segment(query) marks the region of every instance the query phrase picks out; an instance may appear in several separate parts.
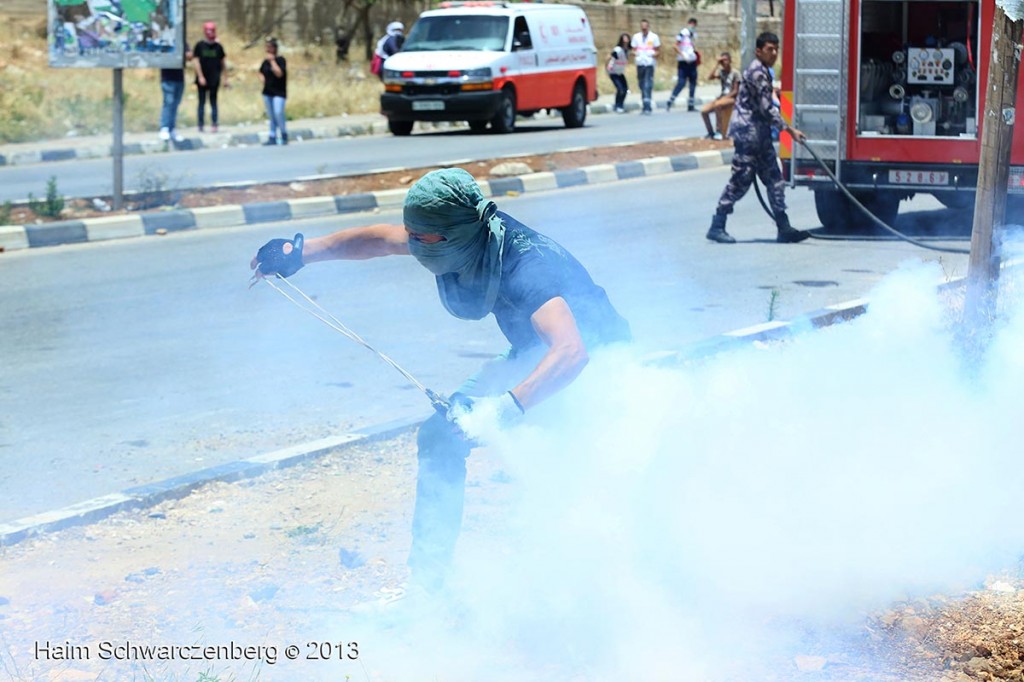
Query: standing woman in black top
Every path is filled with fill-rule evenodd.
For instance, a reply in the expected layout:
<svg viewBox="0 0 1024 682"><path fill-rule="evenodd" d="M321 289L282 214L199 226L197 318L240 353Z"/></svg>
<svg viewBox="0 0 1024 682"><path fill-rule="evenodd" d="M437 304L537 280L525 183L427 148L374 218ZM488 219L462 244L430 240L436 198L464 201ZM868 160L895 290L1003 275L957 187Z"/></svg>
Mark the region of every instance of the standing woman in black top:
<svg viewBox="0 0 1024 682"><path fill-rule="evenodd" d="M270 126L269 137L265 145L288 144L288 139L286 130L285 113L285 106L287 94L287 80L286 61L284 57L278 55L278 41L273 38L268 38L265 45L266 57L260 66L259 73L263 86L262 93L266 108ZM280 132L280 142L278 142L278 132Z"/></svg>

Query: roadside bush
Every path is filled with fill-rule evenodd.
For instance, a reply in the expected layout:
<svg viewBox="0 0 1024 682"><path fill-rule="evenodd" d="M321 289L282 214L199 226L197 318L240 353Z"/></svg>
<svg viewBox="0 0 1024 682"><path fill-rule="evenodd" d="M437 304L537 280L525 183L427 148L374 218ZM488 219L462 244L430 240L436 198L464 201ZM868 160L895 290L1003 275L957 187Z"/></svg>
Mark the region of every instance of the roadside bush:
<svg viewBox="0 0 1024 682"><path fill-rule="evenodd" d="M41 200L36 200L30 192L28 199L28 208L39 216L46 217L55 218L59 217L64 208L65 204L64 198L58 191L56 177L52 175L47 182L46 195L45 199Z"/></svg>

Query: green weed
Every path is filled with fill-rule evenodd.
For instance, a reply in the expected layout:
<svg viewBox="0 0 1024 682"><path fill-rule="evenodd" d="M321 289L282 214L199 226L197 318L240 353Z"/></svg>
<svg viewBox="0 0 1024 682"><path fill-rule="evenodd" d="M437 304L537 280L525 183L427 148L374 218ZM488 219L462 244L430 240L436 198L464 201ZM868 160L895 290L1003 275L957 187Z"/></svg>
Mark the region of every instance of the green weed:
<svg viewBox="0 0 1024 682"><path fill-rule="evenodd" d="M38 200L30 193L28 199L28 208L41 217L46 217L55 218L59 217L64 208L65 204L64 197L58 193L56 176L51 176L47 183L45 200Z"/></svg>

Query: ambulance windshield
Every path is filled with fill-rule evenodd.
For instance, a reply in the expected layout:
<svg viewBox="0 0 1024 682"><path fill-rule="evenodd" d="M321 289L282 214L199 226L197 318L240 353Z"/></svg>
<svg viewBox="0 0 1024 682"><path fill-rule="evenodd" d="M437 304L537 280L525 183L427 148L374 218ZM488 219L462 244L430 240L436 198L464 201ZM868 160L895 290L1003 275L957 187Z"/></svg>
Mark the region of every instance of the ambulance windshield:
<svg viewBox="0 0 1024 682"><path fill-rule="evenodd" d="M508 17L501 16L475 15L423 16L416 22L403 45L402 52L456 50L502 51L505 47L508 30Z"/></svg>

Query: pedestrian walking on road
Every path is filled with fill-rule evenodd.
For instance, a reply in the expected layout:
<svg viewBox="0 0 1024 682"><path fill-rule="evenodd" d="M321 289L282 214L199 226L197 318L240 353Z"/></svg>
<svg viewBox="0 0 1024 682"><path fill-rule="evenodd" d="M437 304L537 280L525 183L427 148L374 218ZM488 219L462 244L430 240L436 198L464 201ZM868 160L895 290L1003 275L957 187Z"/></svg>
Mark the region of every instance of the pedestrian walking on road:
<svg viewBox="0 0 1024 682"><path fill-rule="evenodd" d="M628 92L628 84L625 75L631 43L631 36L627 33L621 33L618 44L613 49L606 67L607 71L616 91L614 110L617 113L625 113L624 103Z"/></svg>
<svg viewBox="0 0 1024 682"><path fill-rule="evenodd" d="M718 97L702 107L701 114L708 133L707 137L711 139L722 139L727 132L729 124L739 89L739 73L732 68L731 61L731 55L727 52L722 52L713 70L709 76L709 80L720 80L720 93ZM712 127L710 117L713 113L716 119L716 128Z"/></svg>
<svg viewBox="0 0 1024 682"><path fill-rule="evenodd" d="M259 76L263 84L262 93L269 121L269 136L265 145L288 145L288 138L286 124L285 108L287 95L287 70L286 59L278 54L279 47L278 42L275 38L268 38L265 43L266 56L259 69Z"/></svg>
<svg viewBox="0 0 1024 682"><path fill-rule="evenodd" d="M652 95L653 91L655 67L661 43L659 36L650 30L648 20L644 19L640 23L640 31L633 35L631 43L637 70L637 75L642 98L642 114L648 115L652 114Z"/></svg>
<svg viewBox="0 0 1024 682"><path fill-rule="evenodd" d="M200 132L204 131L206 101L208 96L210 102L211 122L211 132L218 132L218 93L222 84L226 90L229 86L226 68L226 54L223 47L217 40L217 27L215 22L206 22L203 27L204 39L197 42L193 50L196 77L195 81L198 94L197 125Z"/></svg>
<svg viewBox="0 0 1024 682"><path fill-rule="evenodd" d="M185 83L184 66L180 68L161 69L160 78L162 97L159 137L161 141L179 143L185 139L178 133L176 125L178 110L184 91ZM183 61L188 62L192 57L192 52L186 48Z"/></svg>
<svg viewBox="0 0 1024 682"><path fill-rule="evenodd" d="M436 413L421 425L418 434L418 470L409 562L413 592L427 598L443 588L462 523L467 458L476 444L458 426L465 413L494 414L500 423L511 423L574 381L588 362L588 352L601 345L630 340L629 325L612 306L604 290L593 282L586 269L563 247L498 209L494 202L484 198L474 178L464 170L457 168L429 172L411 187L405 199L402 225L379 224L346 229L316 239L274 240L263 246L250 264L258 276L291 275L305 264L333 260L358 260L391 255L411 255L434 276L441 301L450 314L461 319L480 320L492 314L511 347L472 376L451 396L452 409L446 414Z"/></svg>
<svg viewBox="0 0 1024 682"><path fill-rule="evenodd" d="M765 32L756 37L755 59L745 71L741 80L729 133L734 142L731 177L720 199L706 238L719 243L735 243L735 239L726 232L726 221L736 202L744 196L757 176L766 187L770 206L776 221L778 242L791 243L799 242L810 237L809 233L792 228L787 215L784 194L784 185L772 139L772 125L776 125L797 140L805 140L805 135L785 121L773 99L773 85L770 70L778 58L779 38L773 33Z"/></svg>
<svg viewBox="0 0 1024 682"><path fill-rule="evenodd" d="M697 68L699 64L699 55L695 47L697 19L689 18L687 27L680 30L676 38L675 49L677 64L677 81L667 103L666 110L670 111L675 100L688 83L689 87L687 105L687 111L695 111L695 90L697 83Z"/></svg>

